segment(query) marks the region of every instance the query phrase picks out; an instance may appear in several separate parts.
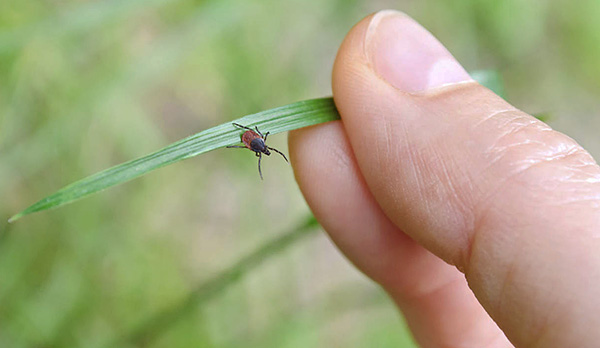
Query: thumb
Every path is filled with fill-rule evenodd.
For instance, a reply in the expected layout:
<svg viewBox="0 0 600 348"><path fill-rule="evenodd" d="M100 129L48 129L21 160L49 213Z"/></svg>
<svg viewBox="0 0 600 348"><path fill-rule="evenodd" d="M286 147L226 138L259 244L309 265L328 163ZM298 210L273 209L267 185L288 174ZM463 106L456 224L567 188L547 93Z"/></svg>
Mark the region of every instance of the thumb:
<svg viewBox="0 0 600 348"><path fill-rule="evenodd" d="M334 98L359 169L376 202L392 222L421 245L465 273L470 287L486 310L517 346L537 346L550 347L583 346L599 339L600 313L600 213L600 169L590 155L571 139L513 107L487 89L477 84L434 37L413 20L398 12L383 11L365 19L354 27L341 46L334 66L333 79Z"/></svg>

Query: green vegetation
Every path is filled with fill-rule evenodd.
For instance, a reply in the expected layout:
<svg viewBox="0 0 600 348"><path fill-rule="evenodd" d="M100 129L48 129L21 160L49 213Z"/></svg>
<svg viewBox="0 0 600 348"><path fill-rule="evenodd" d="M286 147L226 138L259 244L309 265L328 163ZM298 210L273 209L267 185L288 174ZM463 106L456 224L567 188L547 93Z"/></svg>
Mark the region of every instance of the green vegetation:
<svg viewBox="0 0 600 348"><path fill-rule="evenodd" d="M323 98L297 102L292 104L246 116L227 123L216 126L176 142L148 155L118 165L78 181L41 200L19 213L10 218L8 222L12 222L23 216L35 212L50 209L66 204L107 188L127 181L169 164L229 145L240 143L240 135L242 131L232 125L232 123L242 124L251 128L258 126L264 129L269 129L269 133L273 134L340 119L332 98Z"/></svg>
<svg viewBox="0 0 600 348"><path fill-rule="evenodd" d="M162 169L60 209L32 215L13 224L5 223L12 214L66 185L219 124L227 124L238 116L330 94L330 69L338 46L348 29L365 15L380 8L365 0L258 0L145 0L59 1L8 0L0 2L0 191L4 196L0 211L0 347L330 347L413 347L400 316L382 291L354 269L317 229L284 161L264 160L265 182L258 181L255 158L244 151L218 150ZM551 111L553 125L576 138L594 154L600 153L598 106L600 86L599 2L592 0L574 2L510 0L498 2L428 0L419 2L377 1L377 6L401 9L418 19L446 44L469 70L497 68L503 77L507 99L531 113ZM274 134L269 143L285 151L285 138Z"/></svg>

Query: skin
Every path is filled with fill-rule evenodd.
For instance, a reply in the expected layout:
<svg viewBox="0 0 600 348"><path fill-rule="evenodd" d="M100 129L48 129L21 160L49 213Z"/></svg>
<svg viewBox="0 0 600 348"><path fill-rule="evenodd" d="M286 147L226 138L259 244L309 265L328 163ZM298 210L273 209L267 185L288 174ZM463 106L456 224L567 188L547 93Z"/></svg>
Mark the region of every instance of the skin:
<svg viewBox="0 0 600 348"><path fill-rule="evenodd" d="M372 21L379 15L371 15L352 28L340 48L333 68L333 92L342 120L295 131L289 137L290 156L297 181L312 211L335 243L356 266L386 290L404 314L417 342L424 347L595 347L600 339L600 168L589 154L574 141L512 106L475 82L464 79L459 70L424 83L409 79L396 79L402 68L388 65L368 50ZM436 40L405 15L397 13L389 15L412 28L403 40L417 39L419 44ZM431 42L431 55L449 55L438 42ZM420 60L403 57L411 64L424 64ZM458 65L451 57L448 62Z"/></svg>

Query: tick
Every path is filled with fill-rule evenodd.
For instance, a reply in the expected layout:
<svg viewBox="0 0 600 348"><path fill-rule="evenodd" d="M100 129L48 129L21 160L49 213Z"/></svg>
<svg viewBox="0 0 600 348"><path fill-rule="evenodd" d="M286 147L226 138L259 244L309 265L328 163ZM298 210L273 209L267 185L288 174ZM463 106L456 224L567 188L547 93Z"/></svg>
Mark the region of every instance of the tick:
<svg viewBox="0 0 600 348"><path fill-rule="evenodd" d="M270 149L278 153L289 163L288 159L286 157L283 153L276 149L268 146L265 143L270 132L267 132L263 135L256 126L254 130L248 127L235 123L233 125L242 129L246 130L241 136L241 141L245 146L227 146L227 148L246 148L254 152L258 158L258 166L259 174L262 181L263 179L261 168L261 160L263 154L267 156L271 155Z"/></svg>

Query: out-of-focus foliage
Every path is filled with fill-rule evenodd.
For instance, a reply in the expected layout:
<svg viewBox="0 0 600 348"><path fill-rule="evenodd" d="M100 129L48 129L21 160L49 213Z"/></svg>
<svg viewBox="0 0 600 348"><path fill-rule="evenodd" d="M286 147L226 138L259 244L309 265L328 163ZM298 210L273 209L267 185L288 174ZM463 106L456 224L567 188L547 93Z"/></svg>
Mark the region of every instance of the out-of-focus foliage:
<svg viewBox="0 0 600 348"><path fill-rule="evenodd" d="M105 168L152 151L171 142L236 117L296 101L330 94L330 72L337 47L350 27L368 13L385 7L404 10L422 23L444 42L468 70L495 68L503 74L507 99L528 112L552 112L552 125L576 138L595 155L600 154L598 106L600 87L600 2L593 0L573 2L541 0L475 1L259 0L76 0L54 1L10 0L0 1L0 190L3 194L0 221L39 198L71 182ZM286 163L274 160L264 162L265 183L256 179L256 159L243 151L223 150L205 154L201 160L185 161L60 210L41 213L12 225L0 223L0 347L102 347L135 330L153 316L177 306L198 288L283 231L289 231L308 212ZM345 261L322 234L315 234L275 254L205 302L194 304L162 332L123 346L282 347L331 346L358 347L412 347L399 315L386 296ZM286 149L283 135L270 138L272 146Z"/></svg>

